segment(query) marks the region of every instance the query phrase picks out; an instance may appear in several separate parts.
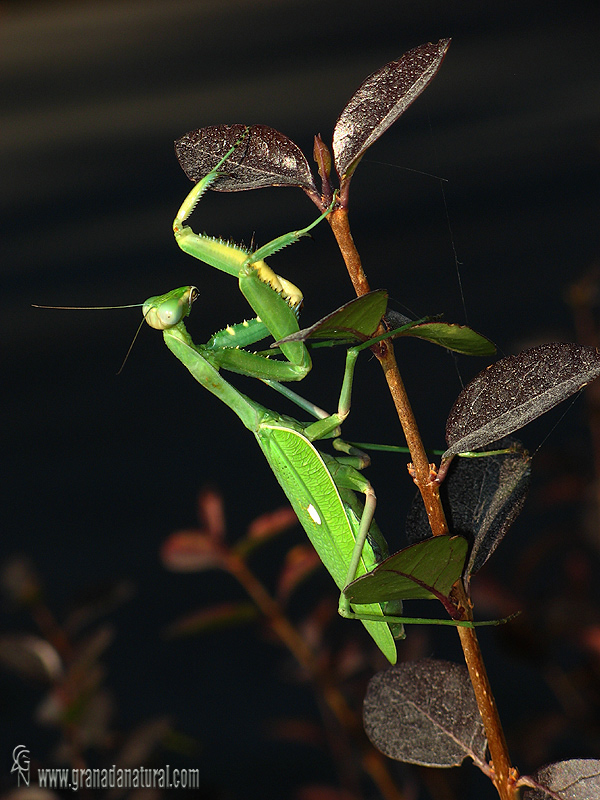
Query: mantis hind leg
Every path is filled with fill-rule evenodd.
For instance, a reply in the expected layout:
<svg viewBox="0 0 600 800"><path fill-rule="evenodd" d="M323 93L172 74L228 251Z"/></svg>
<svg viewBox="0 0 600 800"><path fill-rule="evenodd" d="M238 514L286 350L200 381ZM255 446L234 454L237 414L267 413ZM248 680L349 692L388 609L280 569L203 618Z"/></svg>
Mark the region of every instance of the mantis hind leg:
<svg viewBox="0 0 600 800"><path fill-rule="evenodd" d="M376 504L376 494L370 482L358 471L369 464L369 457L337 438L334 443L336 449L349 453L347 457L336 457L328 466L338 488L346 509L347 516L356 521L350 524L355 532L354 545L344 581L344 588L363 572L371 570L388 555L387 544L374 519ZM387 614L402 614L402 601L394 601L380 605L384 616L374 615L368 619L385 622ZM339 600L339 612L342 617L363 618L354 612L348 599L342 589ZM394 639L404 638L404 628L395 618L390 626ZM355 493L360 493L364 498L363 506Z"/></svg>

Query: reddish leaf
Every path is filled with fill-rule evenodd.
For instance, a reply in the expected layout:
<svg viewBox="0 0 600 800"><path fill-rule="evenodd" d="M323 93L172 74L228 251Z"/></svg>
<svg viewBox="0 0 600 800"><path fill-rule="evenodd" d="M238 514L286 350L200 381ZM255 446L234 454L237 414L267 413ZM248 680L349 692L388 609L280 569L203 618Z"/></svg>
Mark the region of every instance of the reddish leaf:
<svg viewBox="0 0 600 800"><path fill-rule="evenodd" d="M27 558L23 557L15 557L6 562L3 566L0 575L0 585L4 593L8 595L12 601L21 604L29 604L38 599L41 593L41 588L38 577L34 568Z"/></svg>
<svg viewBox="0 0 600 800"><path fill-rule="evenodd" d="M299 584L303 581L316 569L321 566L320 558L314 549L308 545L302 544L293 548L288 552L282 572L280 574L277 587L277 596L279 600L285 601L293 592Z"/></svg>
<svg viewBox="0 0 600 800"><path fill-rule="evenodd" d="M222 496L216 490L209 488L205 488L200 493L198 499L198 518L206 534L213 539L220 541L224 538L225 532L225 520Z"/></svg>
<svg viewBox="0 0 600 800"><path fill-rule="evenodd" d="M62 661L59 654L50 643L41 637L28 634L8 634L0 638L0 663L17 674L22 678L48 682L57 680L62 673Z"/></svg>
<svg viewBox="0 0 600 800"><path fill-rule="evenodd" d="M254 621L259 615L258 609L251 602L240 602L238 603L225 603L188 614L169 626L164 634L168 637L174 637L194 635L227 628Z"/></svg>
<svg viewBox="0 0 600 800"><path fill-rule="evenodd" d="M161 548L161 560L167 569L178 572L191 572L212 569L226 569L225 560L220 547L208 536L197 530L189 530L175 533L169 536Z"/></svg>
<svg viewBox="0 0 600 800"><path fill-rule="evenodd" d="M254 540L261 540L270 538L298 524L298 520L296 514L290 506L285 506L262 515L254 520L250 525L247 532L247 538Z"/></svg>

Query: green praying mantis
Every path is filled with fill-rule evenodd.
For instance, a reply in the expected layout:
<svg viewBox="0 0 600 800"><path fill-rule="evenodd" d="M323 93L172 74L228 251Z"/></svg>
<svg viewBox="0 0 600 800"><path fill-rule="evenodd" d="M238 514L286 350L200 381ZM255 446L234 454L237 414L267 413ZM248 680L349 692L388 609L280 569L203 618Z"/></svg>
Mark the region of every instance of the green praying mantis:
<svg viewBox="0 0 600 800"><path fill-rule="evenodd" d="M340 439L340 427L349 413L353 376L361 346L348 348L337 412L329 415L285 388L285 394L318 419L307 424L269 409L242 394L221 375L223 369L260 379L281 391L279 381L300 381L311 369L311 359L304 341L281 342L280 351L285 360L245 350L270 334L278 341L297 331L302 294L294 285L274 273L264 260L285 246L298 241L330 213L335 202L310 225L277 238L253 252L195 232L185 223L206 190L217 180L225 163L240 143L236 142L213 169L190 190L173 223L174 236L181 249L198 259L237 278L242 291L258 318L227 327L212 336L205 345L195 345L183 324L200 292L191 285L148 299L143 306L143 317L152 327L163 331L166 345L200 384L226 404L253 434L321 560L340 589L339 613L344 617L359 619L390 662L396 663L395 638L402 638L404 623L451 625L498 624L403 617L399 600L351 604L344 590L358 577L372 570L387 554L387 545L374 520L376 496L369 482L360 472L369 462L367 455ZM333 456L318 450L314 443L329 438L340 455ZM359 501L357 493L364 495L364 504ZM413 547L427 546L427 541Z"/></svg>

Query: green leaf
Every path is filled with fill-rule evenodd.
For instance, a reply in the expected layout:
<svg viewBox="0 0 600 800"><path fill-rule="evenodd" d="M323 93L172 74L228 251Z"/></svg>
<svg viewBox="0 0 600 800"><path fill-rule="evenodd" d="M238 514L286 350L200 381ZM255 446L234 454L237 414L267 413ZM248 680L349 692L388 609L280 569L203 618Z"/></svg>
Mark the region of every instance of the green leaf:
<svg viewBox="0 0 600 800"><path fill-rule="evenodd" d="M388 296L386 290L377 290L355 298L316 322L311 326L290 335L273 344L272 348L284 343L295 341L316 340L329 340L334 344L351 343L358 341L363 342L369 339L375 332L386 309Z"/></svg>
<svg viewBox="0 0 600 800"><path fill-rule="evenodd" d="M376 290L350 301L310 326L274 343L271 347L277 347L281 344L295 341L326 340L332 345L339 344L367 343L373 335L386 311L388 296L386 290ZM401 323L393 330L377 338L376 341L386 338L398 338L402 336L412 336L464 354L485 356L495 354L495 346L491 341L466 326L435 321L431 322L419 320L414 321L394 312L387 312L386 317L387 323Z"/></svg>
<svg viewBox="0 0 600 800"><path fill-rule="evenodd" d="M490 340L466 326L442 322L427 322L406 329L399 333L397 338L404 336L409 336L426 340L450 350L472 356L486 356L495 355L496 347Z"/></svg>
<svg viewBox="0 0 600 800"><path fill-rule="evenodd" d="M466 540L459 536L437 536L410 546L386 559L370 572L357 579L344 588L344 593L351 603L359 604L395 600L418 599L439 599L446 607L451 604L448 596L452 587L462 574L467 553L468 545Z"/></svg>

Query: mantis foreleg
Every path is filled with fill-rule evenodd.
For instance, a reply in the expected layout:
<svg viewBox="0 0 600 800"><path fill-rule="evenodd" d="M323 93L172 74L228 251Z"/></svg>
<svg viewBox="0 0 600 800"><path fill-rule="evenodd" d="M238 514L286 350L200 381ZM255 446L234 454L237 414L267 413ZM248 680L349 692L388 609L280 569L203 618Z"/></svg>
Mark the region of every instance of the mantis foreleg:
<svg viewBox="0 0 600 800"><path fill-rule="evenodd" d="M219 178L228 159L250 133L247 128L244 135L232 146L211 171L192 188L179 210L173 223L175 239L182 250L200 260L238 278L240 289L268 331L278 340L298 330L297 318L303 297L301 291L293 284L275 273L266 263L264 259L305 235L331 212L335 199L327 210L308 226L276 238L253 253L233 244L201 234L197 234L188 226L184 224L205 192ZM282 346L281 350L289 363L280 367L274 379L284 381L301 380L311 368L311 360L306 348L302 342L292 342ZM237 356L223 347L214 354L224 368L242 372L250 368L240 364ZM257 340L264 337L264 328L257 328ZM237 347L238 343L231 340L231 348ZM257 375L254 369L251 374Z"/></svg>

